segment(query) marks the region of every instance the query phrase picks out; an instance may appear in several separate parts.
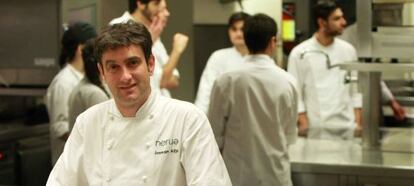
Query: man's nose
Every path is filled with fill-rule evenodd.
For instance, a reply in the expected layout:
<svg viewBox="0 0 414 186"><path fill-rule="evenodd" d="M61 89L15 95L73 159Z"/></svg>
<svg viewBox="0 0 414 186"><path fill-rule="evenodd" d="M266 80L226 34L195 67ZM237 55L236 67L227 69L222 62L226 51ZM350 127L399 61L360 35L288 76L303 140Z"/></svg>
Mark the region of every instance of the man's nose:
<svg viewBox="0 0 414 186"><path fill-rule="evenodd" d="M126 82L131 80L132 76L130 71L125 67L122 68L121 80L122 82Z"/></svg>
<svg viewBox="0 0 414 186"><path fill-rule="evenodd" d="M165 17L169 17L170 15L170 11L169 13L168 9L165 9L163 12Z"/></svg>

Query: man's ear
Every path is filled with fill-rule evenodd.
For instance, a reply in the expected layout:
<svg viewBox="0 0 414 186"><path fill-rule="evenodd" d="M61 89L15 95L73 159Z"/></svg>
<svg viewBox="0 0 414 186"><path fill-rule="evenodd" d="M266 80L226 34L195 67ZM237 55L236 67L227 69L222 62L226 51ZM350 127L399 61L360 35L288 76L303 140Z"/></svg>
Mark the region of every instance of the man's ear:
<svg viewBox="0 0 414 186"><path fill-rule="evenodd" d="M327 21L321 18L318 18L317 21L318 25L320 29L325 29L327 26Z"/></svg>
<svg viewBox="0 0 414 186"><path fill-rule="evenodd" d="M98 62L97 65L100 75L103 80L105 80L104 71L103 67L102 66L101 62Z"/></svg>
<svg viewBox="0 0 414 186"><path fill-rule="evenodd" d="M155 59L153 55L151 54L147 62L148 71L150 74L150 76L152 76L154 71L155 65Z"/></svg>
<svg viewBox="0 0 414 186"><path fill-rule="evenodd" d="M273 46L271 47L275 48L277 45L277 37L275 36L274 35L271 39L272 42L271 42Z"/></svg>
<svg viewBox="0 0 414 186"><path fill-rule="evenodd" d="M141 0L136 0L137 9L144 10L146 8L146 4L142 3Z"/></svg>

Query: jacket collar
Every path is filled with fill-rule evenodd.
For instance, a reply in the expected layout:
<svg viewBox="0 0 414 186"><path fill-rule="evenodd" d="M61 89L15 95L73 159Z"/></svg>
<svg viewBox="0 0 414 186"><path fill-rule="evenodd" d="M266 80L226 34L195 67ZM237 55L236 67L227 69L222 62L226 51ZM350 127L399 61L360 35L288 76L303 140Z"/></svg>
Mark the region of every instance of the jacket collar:
<svg viewBox="0 0 414 186"><path fill-rule="evenodd" d="M275 63L273 59L269 56L264 54L255 54L253 55L248 55L245 57L245 61L252 64L263 65L275 65Z"/></svg>
<svg viewBox="0 0 414 186"><path fill-rule="evenodd" d="M136 113L134 118L139 119L145 118L145 117L153 115L153 111L155 107L156 100L159 98L158 94L153 91L151 91L151 93L148 98L145 102L138 110ZM109 112L112 115L118 118L128 118L123 116L122 115L117 107L114 99L112 99L112 104L110 105Z"/></svg>
<svg viewBox="0 0 414 186"><path fill-rule="evenodd" d="M66 67L77 79L77 80L81 80L84 76L83 74L74 68L71 64L67 64Z"/></svg>

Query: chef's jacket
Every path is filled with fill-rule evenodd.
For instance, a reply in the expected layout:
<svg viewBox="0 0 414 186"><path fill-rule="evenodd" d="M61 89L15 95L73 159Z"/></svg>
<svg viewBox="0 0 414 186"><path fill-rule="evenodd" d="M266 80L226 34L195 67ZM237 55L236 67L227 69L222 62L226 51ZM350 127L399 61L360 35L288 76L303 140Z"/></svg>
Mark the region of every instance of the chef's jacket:
<svg viewBox="0 0 414 186"><path fill-rule="evenodd" d="M324 54L314 51L321 51L328 55L332 65L343 63L348 63L357 61L357 57L355 49L348 43L336 37L330 46L324 46L319 43L314 36L303 42L294 48L289 56L288 71L297 78L299 86L300 95L299 102L299 113L306 112L309 123L308 137L313 138L338 139L349 139L353 137L354 129L356 126L355 119L354 108L360 108L362 104L362 98L361 94L357 92L356 86L351 86L351 84L345 82L346 71L340 70L338 66L330 69L327 68L327 59Z"/></svg>
<svg viewBox="0 0 414 186"><path fill-rule="evenodd" d="M72 130L74 124L76 119L78 116L80 114L92 106L105 101L109 99L108 95L99 87L91 83L88 79L85 78L84 77L72 91L69 97L68 102L69 109L68 110L69 126L69 130Z"/></svg>
<svg viewBox="0 0 414 186"><path fill-rule="evenodd" d="M69 96L74 87L78 84L83 77L83 75L68 63L54 78L48 88L45 98L45 102L49 116L50 126L51 153L52 165L56 162L61 153L62 153L65 142L58 138L69 132L68 111L68 102Z"/></svg>
<svg viewBox="0 0 414 186"><path fill-rule="evenodd" d="M297 110L298 95L295 78L274 64L276 63L268 55L252 55L246 57L243 66L238 69L224 74L216 79L212 91L211 100L209 110L209 118L217 141L222 152L223 158L227 167L233 184L239 186L254 186L258 185L265 186L287 186L292 185L291 181L288 145L294 143L297 135L297 130L296 123L298 115Z"/></svg>
<svg viewBox="0 0 414 186"><path fill-rule="evenodd" d="M191 104L162 96L153 93L137 112L135 117L123 117L117 107L113 99L93 106L78 117L66 145L63 153L50 174L47 185L141 185L160 186L167 185L182 186L186 185L215 186L231 185L227 171L214 138L210 125L204 113Z"/></svg>
<svg viewBox="0 0 414 186"><path fill-rule="evenodd" d="M201 77L197 94L195 101L195 105L200 108L203 112L207 113L209 107L210 101L210 96L213 85L216 78L225 73L238 68L243 64L243 56L237 51L235 47L230 47L232 48L227 48L218 50L213 53L209 58L203 72Z"/></svg>

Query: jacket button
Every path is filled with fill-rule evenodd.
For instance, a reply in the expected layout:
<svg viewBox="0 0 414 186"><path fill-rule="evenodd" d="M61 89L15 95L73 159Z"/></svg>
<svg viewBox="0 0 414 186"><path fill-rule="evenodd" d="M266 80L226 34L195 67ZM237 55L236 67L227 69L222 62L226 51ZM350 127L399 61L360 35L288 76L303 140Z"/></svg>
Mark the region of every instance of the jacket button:
<svg viewBox="0 0 414 186"><path fill-rule="evenodd" d="M111 150L113 145L113 142L111 140L109 143L108 141L107 148L109 150Z"/></svg>

